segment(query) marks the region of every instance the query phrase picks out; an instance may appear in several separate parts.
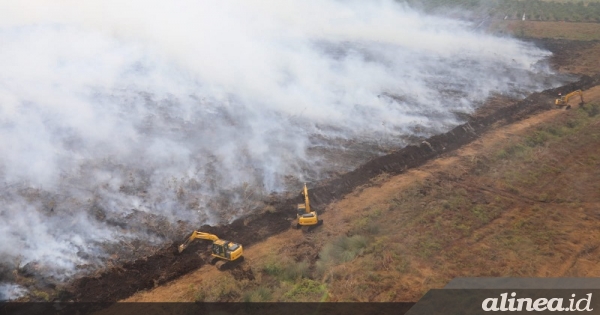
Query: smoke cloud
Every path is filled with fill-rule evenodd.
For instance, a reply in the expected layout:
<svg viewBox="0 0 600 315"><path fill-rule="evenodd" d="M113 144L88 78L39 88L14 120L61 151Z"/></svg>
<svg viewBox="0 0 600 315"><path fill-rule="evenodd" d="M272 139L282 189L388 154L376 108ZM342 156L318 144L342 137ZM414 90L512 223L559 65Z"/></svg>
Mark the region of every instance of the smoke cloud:
<svg viewBox="0 0 600 315"><path fill-rule="evenodd" d="M25 295L27 291L24 287L18 285L6 283L0 283L0 301L15 300Z"/></svg>
<svg viewBox="0 0 600 315"><path fill-rule="evenodd" d="M159 229L181 220L199 225L225 223L260 206L259 200L270 193L299 188L298 182L320 180L336 172L348 171L370 158L407 144L410 139L444 131L460 123L457 113L471 113L493 94L520 96L558 84L544 63L550 53L515 39L496 37L476 31L471 23L422 14L394 1L279 0L173 1L55 1L4 1L0 6L0 217L0 264L16 267L31 266L40 273L63 279L78 271L101 266L114 248L138 238L155 245L169 237Z"/></svg>

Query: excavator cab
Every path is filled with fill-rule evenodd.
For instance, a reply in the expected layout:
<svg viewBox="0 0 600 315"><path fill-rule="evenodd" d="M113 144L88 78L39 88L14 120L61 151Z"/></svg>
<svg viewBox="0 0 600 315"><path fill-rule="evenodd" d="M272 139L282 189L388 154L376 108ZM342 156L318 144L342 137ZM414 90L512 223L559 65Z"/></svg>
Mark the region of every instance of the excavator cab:
<svg viewBox="0 0 600 315"><path fill-rule="evenodd" d="M222 240L218 240L213 242L212 248L212 252L211 256L231 261L237 260L242 254L242 245L233 242Z"/></svg>
<svg viewBox="0 0 600 315"><path fill-rule="evenodd" d="M306 207L304 203L300 204L298 204L297 207L297 215L300 216L306 213Z"/></svg>
<svg viewBox="0 0 600 315"><path fill-rule="evenodd" d="M309 214L304 214L300 216L298 220L298 224L300 227L307 226L314 226L319 224L320 223L316 214L317 213L307 213Z"/></svg>
<svg viewBox="0 0 600 315"><path fill-rule="evenodd" d="M316 212L314 211L307 211L307 208L305 203L303 203L297 205L297 216L307 218L316 217Z"/></svg>

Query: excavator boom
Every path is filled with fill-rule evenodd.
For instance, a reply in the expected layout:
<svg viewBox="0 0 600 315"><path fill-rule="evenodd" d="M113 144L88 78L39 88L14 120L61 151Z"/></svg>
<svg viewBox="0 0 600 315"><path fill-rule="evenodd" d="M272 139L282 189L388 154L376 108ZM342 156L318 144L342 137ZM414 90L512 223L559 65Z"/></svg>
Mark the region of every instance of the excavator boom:
<svg viewBox="0 0 600 315"><path fill-rule="evenodd" d="M568 102L571 97L578 95L580 96L581 102L579 103L583 104L584 103L583 94L581 90L577 90L563 96L560 98L555 100L555 105L561 106L564 105L568 105Z"/></svg>
<svg viewBox="0 0 600 315"><path fill-rule="evenodd" d="M309 199L307 186L305 182L303 190L303 194L305 198L305 211L306 213L310 213L311 212L310 203Z"/></svg>
<svg viewBox="0 0 600 315"><path fill-rule="evenodd" d="M190 243L197 239L201 239L212 240L213 242L219 240L219 238L215 235L203 232L193 231L191 235L187 238L185 242L178 247L179 253L180 253L188 247Z"/></svg>

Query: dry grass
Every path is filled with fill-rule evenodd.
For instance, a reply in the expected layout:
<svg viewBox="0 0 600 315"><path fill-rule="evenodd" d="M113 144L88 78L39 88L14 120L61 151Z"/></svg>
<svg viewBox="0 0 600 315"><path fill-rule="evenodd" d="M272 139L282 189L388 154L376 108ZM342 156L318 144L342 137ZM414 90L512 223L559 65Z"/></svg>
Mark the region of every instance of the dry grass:
<svg viewBox="0 0 600 315"><path fill-rule="evenodd" d="M583 231L598 230L598 224L589 220L580 221L582 217L587 218L594 207L581 206L600 198L600 185L596 180L600 175L600 150L597 145L600 140L599 116L596 112L600 106L596 103L565 113L552 122L530 129L527 135L512 143L500 143L480 156L465 161L463 170L438 174L434 178L410 186L388 201L389 209L382 216L378 207L367 207L354 222L354 227L366 225L365 221L380 228L376 235L366 233L369 244L364 255L341 266L331 266L328 271L334 276L328 278L331 296L340 301L373 301L408 300L433 287L441 287L455 276L564 276L572 274L600 275L599 268L583 269L574 266L595 266L590 262L598 259L586 253L586 261L576 257L578 252L592 252L598 249L597 232L591 238ZM587 163L572 163L571 154ZM572 189L574 182L586 187L576 191ZM556 182L563 182L559 185L548 185Z"/></svg>
<svg viewBox="0 0 600 315"><path fill-rule="evenodd" d="M594 40L600 40L600 23L574 23L559 21L531 21L509 20L499 20L492 23L490 30L494 32L514 34L521 37L536 38L548 38L589 41Z"/></svg>

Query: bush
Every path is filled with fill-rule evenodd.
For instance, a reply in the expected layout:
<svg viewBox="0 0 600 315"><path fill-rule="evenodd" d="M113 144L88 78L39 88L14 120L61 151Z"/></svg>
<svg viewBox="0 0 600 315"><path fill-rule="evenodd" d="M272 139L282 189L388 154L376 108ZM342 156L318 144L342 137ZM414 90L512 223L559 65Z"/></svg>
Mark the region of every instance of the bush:
<svg viewBox="0 0 600 315"><path fill-rule="evenodd" d="M284 298L291 301L313 301L317 300L321 301L324 300L327 295L327 290L326 285L313 280L308 279L304 279L298 283L289 291L284 294Z"/></svg>
<svg viewBox="0 0 600 315"><path fill-rule="evenodd" d="M367 233L373 235L379 233L380 227L379 229L379 224L377 222L373 221L371 216L363 216L363 217L359 219L354 223L354 228L351 230L354 232L363 233Z"/></svg>
<svg viewBox="0 0 600 315"><path fill-rule="evenodd" d="M289 280L296 280L300 278L305 278L309 277L309 263L304 261L300 262L299 262L288 264L286 264L286 266L283 270L283 275L284 279Z"/></svg>
<svg viewBox="0 0 600 315"><path fill-rule="evenodd" d="M290 259L271 258L268 263L263 266L263 272L276 278L281 281L295 281L300 278L305 278L309 276L309 263L304 261L300 262L296 262Z"/></svg>
<svg viewBox="0 0 600 315"><path fill-rule="evenodd" d="M549 140L549 134L543 131L536 131L533 135L527 138L525 142L529 147L541 146Z"/></svg>
<svg viewBox="0 0 600 315"><path fill-rule="evenodd" d="M558 137L562 137L568 134L569 132L567 128L563 126L554 126L556 127L551 127L547 129L547 132L554 136Z"/></svg>
<svg viewBox="0 0 600 315"><path fill-rule="evenodd" d="M282 271L283 266L282 268L281 262L274 259L272 259L269 261L263 266L262 271L269 275L274 276L275 276L279 275Z"/></svg>
<svg viewBox="0 0 600 315"><path fill-rule="evenodd" d="M318 272L322 274L329 268L342 263L348 262L354 259L357 255L362 254L367 244L367 240L366 237L360 235L356 235L351 237L343 236L339 237L335 241L324 246L324 247L319 254L320 259L316 262Z"/></svg>
<svg viewBox="0 0 600 315"><path fill-rule="evenodd" d="M520 155L520 154L524 153L527 149L523 145L519 144L514 144L516 145L511 145L496 153L496 159L506 159L512 156Z"/></svg>
<svg viewBox="0 0 600 315"><path fill-rule="evenodd" d="M599 114L600 114L600 104L595 103L597 104L587 104L581 108L588 114L589 117L593 117Z"/></svg>
<svg viewBox="0 0 600 315"><path fill-rule="evenodd" d="M243 301L246 302L264 302L271 301L272 297L272 293L271 292L268 288L264 287L261 286L254 290L250 291L245 294L244 293Z"/></svg>

